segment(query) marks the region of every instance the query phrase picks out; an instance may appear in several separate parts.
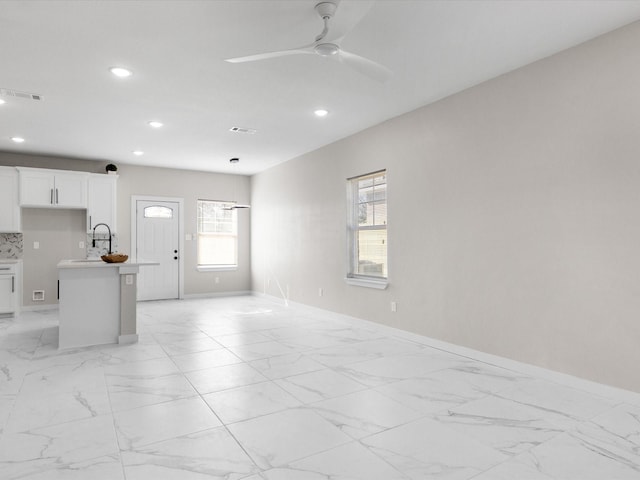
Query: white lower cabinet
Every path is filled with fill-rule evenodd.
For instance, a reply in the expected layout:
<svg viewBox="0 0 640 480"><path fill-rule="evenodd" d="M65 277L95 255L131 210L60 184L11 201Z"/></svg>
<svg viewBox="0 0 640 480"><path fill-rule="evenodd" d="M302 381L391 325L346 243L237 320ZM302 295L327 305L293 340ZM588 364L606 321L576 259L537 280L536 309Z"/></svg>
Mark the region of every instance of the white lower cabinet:
<svg viewBox="0 0 640 480"><path fill-rule="evenodd" d="M16 278L19 271L17 264L12 264L0 263L0 314L15 314L18 309L18 301L19 283L18 278Z"/></svg>
<svg viewBox="0 0 640 480"><path fill-rule="evenodd" d="M7 275L0 275L0 314L11 313L15 312L15 277Z"/></svg>

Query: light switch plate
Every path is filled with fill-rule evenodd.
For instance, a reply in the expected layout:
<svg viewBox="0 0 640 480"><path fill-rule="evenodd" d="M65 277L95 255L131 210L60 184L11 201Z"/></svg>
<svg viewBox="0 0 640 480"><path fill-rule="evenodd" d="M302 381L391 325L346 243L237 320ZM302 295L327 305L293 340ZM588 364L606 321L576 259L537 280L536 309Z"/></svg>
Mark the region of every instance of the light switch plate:
<svg viewBox="0 0 640 480"><path fill-rule="evenodd" d="M39 249L40 247L40 243L38 241L34 241L33 244L33 248L35 249Z"/></svg>

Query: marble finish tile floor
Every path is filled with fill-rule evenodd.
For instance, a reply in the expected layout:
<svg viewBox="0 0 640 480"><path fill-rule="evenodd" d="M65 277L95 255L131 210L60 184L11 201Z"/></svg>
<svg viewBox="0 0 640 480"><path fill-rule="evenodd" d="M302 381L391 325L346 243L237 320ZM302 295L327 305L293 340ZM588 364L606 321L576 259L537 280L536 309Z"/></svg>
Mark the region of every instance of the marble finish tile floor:
<svg viewBox="0 0 640 480"><path fill-rule="evenodd" d="M140 342L133 345L111 345L60 351L57 347L57 310L26 312L16 319L0 318L0 478L28 480L84 479L101 480L420 480L424 479L469 480L640 480L640 395L622 395L614 389L592 389L587 382L563 382L503 363L449 349L426 338L302 306L284 306L268 298L239 297L139 303L138 308Z"/></svg>

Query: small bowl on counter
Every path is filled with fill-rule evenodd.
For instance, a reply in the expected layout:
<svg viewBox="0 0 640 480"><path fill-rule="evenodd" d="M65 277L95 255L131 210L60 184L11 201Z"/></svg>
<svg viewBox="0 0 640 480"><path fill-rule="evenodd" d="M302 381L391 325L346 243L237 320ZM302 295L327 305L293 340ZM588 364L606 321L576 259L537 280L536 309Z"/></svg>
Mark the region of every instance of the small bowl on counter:
<svg viewBox="0 0 640 480"><path fill-rule="evenodd" d="M128 255L124 254L116 253L106 255L102 255L101 258L104 262L109 263L121 263L125 262L128 258Z"/></svg>

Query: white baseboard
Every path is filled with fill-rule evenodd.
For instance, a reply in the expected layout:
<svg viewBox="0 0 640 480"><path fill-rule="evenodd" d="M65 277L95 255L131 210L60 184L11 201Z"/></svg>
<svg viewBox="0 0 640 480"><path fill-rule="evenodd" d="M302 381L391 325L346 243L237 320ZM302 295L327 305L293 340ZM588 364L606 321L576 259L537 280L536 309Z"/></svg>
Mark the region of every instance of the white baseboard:
<svg viewBox="0 0 640 480"><path fill-rule="evenodd" d="M21 308L21 312L35 311L52 310L58 310L60 305L56 304L44 304L42 305L34 305L22 306Z"/></svg>
<svg viewBox="0 0 640 480"><path fill-rule="evenodd" d="M254 293L246 289L246 291L217 292L213 292L194 294L186 294L182 297L185 299L193 299L216 298L224 297L243 296L251 295Z"/></svg>
<svg viewBox="0 0 640 480"><path fill-rule="evenodd" d="M138 341L138 334L129 334L125 335L120 335L118 338L118 344L130 344L137 343Z"/></svg>

